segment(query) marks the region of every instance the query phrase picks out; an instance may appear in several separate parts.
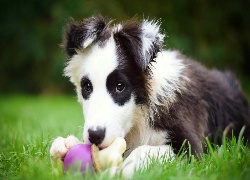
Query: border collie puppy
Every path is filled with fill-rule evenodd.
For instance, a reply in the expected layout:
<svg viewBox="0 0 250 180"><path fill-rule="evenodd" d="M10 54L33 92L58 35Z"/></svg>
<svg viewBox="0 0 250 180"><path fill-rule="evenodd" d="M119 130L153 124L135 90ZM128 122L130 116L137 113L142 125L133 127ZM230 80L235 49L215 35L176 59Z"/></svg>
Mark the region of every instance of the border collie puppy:
<svg viewBox="0 0 250 180"><path fill-rule="evenodd" d="M145 167L149 161L144 161L147 156L153 158L160 155L164 155L165 160L173 157L181 148L184 142L184 146L191 145L192 154L198 154L206 150L205 141L206 136L212 142L221 143L223 134L232 135L232 130L237 137L243 126L245 126L245 139L250 139L249 129L250 125L250 112L247 100L242 91L238 82L233 74L229 71L223 72L216 70L210 70L176 51L162 49L165 35L160 31L160 21L141 20L143 21L132 20L111 26L111 22L98 15L85 19L81 22L71 22L66 30L63 47L68 56L67 65L65 69L65 74L75 86L78 98L83 107L84 119L84 143L95 144L102 148L109 146L116 137L122 137L126 139L128 149L125 154L126 159L123 163L122 172L124 176L131 177L136 169ZM81 142L72 135L65 138L59 137L55 139L50 150L51 156L63 158L69 149L74 145Z"/></svg>

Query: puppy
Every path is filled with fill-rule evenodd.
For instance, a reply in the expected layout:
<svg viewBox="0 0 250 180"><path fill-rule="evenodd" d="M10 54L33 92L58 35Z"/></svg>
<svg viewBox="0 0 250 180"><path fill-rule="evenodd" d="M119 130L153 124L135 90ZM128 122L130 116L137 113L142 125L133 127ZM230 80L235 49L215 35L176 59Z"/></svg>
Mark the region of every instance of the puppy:
<svg viewBox="0 0 250 180"><path fill-rule="evenodd" d="M122 168L113 168L113 172L119 171L126 177L131 177L136 169L147 167L151 159L161 156L165 160L170 160L178 153L182 146L187 147L190 143L192 154L198 154L206 150L205 140L206 136L211 142L221 143L223 134L232 135L238 136L244 125L246 129L244 135L247 141L250 137L249 133L250 121L250 112L247 100L240 88L239 83L231 72L227 71L209 70L198 63L186 57L177 51L163 50L164 34L160 31L160 21L141 20L143 21L132 20L111 26L112 21L107 20L101 16L97 15L79 22L74 21L69 24L65 34L63 47L68 56L67 65L65 69L65 74L75 86L79 102L82 104L84 117L84 143L95 144L102 149L110 145L115 137L122 137L126 139L128 149L125 154L126 159L123 163ZM74 145L81 142L72 135L65 139L61 137L55 139L50 150L51 156L63 158L69 149Z"/></svg>

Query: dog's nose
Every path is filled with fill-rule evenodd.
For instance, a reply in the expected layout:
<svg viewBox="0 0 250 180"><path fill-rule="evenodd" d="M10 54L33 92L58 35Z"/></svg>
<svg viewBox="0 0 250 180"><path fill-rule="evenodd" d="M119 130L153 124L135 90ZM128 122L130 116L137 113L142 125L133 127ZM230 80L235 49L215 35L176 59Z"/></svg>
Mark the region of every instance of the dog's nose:
<svg viewBox="0 0 250 180"><path fill-rule="evenodd" d="M104 128L97 127L96 130L90 129L88 130L89 136L89 141L93 144L97 145L101 144L105 136L105 133L106 129Z"/></svg>

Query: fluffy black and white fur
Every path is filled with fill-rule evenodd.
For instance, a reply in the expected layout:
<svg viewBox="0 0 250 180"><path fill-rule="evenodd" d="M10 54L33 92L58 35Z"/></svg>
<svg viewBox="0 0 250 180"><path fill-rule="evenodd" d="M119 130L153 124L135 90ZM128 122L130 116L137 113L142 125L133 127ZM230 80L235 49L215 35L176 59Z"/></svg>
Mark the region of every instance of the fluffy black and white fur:
<svg viewBox="0 0 250 180"><path fill-rule="evenodd" d="M65 74L75 86L79 102L83 105L84 120L84 143L96 143L101 149L109 146L116 137L125 137L127 144L126 158L120 170L124 176L131 177L135 169L147 166L144 159L147 155L154 157L161 155L168 159L172 158L180 149L183 142L190 143L193 155L206 151L205 140L206 136L210 141L220 143L224 132L229 136L233 130L236 137L245 125L245 139L249 139L250 115L248 103L234 75L230 71L223 72L216 70L210 70L176 51L168 50L163 50L164 34L160 33L160 21L141 20L143 21L132 20L111 26L111 21L107 21L101 16L94 16L79 22L71 22L66 31L63 47L68 56L67 65L65 69ZM50 152L52 157L58 156L62 158L73 145L80 143L73 135L65 139L61 137L54 140Z"/></svg>

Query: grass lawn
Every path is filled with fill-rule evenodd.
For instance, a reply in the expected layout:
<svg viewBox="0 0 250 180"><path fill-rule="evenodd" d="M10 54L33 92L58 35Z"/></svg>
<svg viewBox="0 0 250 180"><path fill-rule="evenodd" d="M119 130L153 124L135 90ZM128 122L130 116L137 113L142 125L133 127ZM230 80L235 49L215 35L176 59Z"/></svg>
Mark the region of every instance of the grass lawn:
<svg viewBox="0 0 250 180"><path fill-rule="evenodd" d="M77 102L75 96L41 96L37 97L31 96L15 95L13 96L5 96L0 97L0 179L83 179L81 175L77 174L57 175L53 174L49 156L49 148L54 137L61 136L66 136L69 134L73 134L82 140L82 133L83 117L81 107ZM146 172L137 172L134 177L136 179L250 179L250 150L241 144L241 141L237 142L234 138L232 141L226 143L221 147L211 148L209 154L203 154L201 160L177 157L172 163L166 162L162 165L156 162L151 165ZM84 179L110 179L106 176L94 175L87 173ZM120 178L116 176L114 179Z"/></svg>

